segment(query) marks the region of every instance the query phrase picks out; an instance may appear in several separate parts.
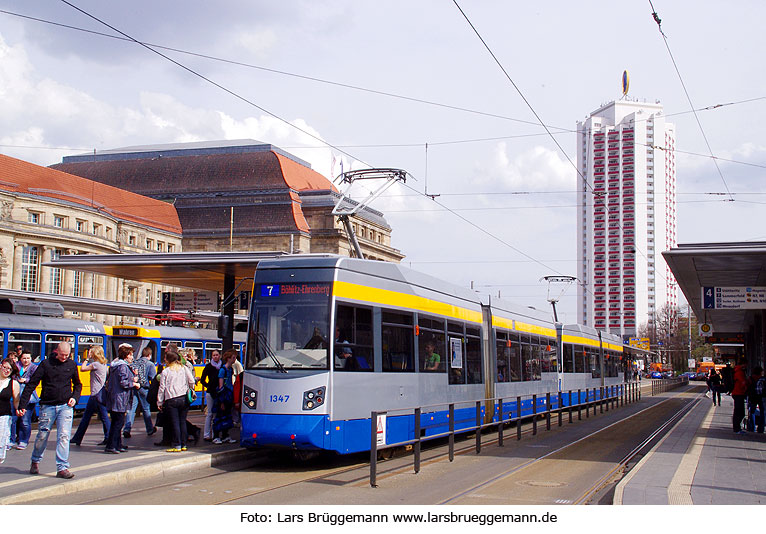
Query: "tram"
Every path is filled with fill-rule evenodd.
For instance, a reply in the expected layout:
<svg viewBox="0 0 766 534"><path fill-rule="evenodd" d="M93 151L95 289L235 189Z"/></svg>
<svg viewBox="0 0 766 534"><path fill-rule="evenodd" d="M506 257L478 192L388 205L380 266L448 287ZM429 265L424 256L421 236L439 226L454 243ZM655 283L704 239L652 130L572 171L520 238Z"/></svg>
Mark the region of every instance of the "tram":
<svg viewBox="0 0 766 534"><path fill-rule="evenodd" d="M151 327L132 325L107 326L100 323L75 319L63 318L63 308L59 305L29 306L36 301L9 301L13 299L0 299L0 344L3 356L20 346L30 353L37 364L51 353L61 341L69 342L72 348L72 357L79 367L85 360L88 349L95 345L103 347L107 360L111 361L117 354L118 347L125 342L133 346L135 355L140 355L144 347L151 347L154 356L153 361L160 364L162 351L172 342L179 348L194 348L197 355L195 373L199 377L213 350L223 351L222 341L215 330L160 326ZM76 408L84 409L90 394L90 382L89 373L80 371L80 377L83 387L80 399ZM245 332L234 332L234 347L240 355L244 355ZM199 395L195 404L201 403L204 395ZM31 311L40 315L29 315ZM196 388L201 391L201 384Z"/></svg>
<svg viewBox="0 0 766 534"><path fill-rule="evenodd" d="M516 397L538 393L538 409L545 409L545 392L583 389L621 383L622 339L584 326L555 324L546 313L500 300L482 298L476 293L395 264L327 255L303 255L261 261L256 270L248 327L247 349L241 412L241 444L246 447L286 448L309 451L329 450L343 454L370 450L370 413L423 406L424 435L443 433L449 423L446 405L479 399L513 399L502 404L503 413L516 412ZM385 423L385 443L395 443L414 438L413 414L388 416ZM474 426L475 407L458 408L453 416L456 429ZM499 401L487 401L481 409L485 420L493 420L500 411ZM532 414L531 400L522 401L522 414ZM558 407L558 395L550 400L552 408ZM564 395L564 404L578 402Z"/></svg>

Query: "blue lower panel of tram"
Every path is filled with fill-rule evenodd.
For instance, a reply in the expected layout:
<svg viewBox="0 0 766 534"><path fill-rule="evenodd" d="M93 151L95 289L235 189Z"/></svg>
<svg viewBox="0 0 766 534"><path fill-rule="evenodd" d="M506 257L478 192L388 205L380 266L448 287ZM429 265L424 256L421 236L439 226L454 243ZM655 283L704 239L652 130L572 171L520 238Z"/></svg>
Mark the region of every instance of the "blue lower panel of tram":
<svg viewBox="0 0 766 534"><path fill-rule="evenodd" d="M248 447L283 448L302 450L326 450L346 454L370 450L371 428L369 419L333 421L325 415L242 414L241 446ZM385 436L388 444L405 442L415 439L414 414L387 416ZM421 438L449 432L449 410L421 413ZM455 409L454 428L457 432L471 430L477 425L476 408L472 406ZM535 413L544 414L548 409L545 395L536 398L536 409L533 409L533 398L524 398L521 402L521 417L529 417ZM503 400L503 420L517 418L517 400L507 402ZM578 405L577 392L562 392L561 407ZM600 391L580 391L579 403L592 402L601 398ZM551 395L550 410L556 410L560 407L558 395ZM499 405L495 404L493 420L498 421ZM480 422L484 416L484 406L480 407Z"/></svg>

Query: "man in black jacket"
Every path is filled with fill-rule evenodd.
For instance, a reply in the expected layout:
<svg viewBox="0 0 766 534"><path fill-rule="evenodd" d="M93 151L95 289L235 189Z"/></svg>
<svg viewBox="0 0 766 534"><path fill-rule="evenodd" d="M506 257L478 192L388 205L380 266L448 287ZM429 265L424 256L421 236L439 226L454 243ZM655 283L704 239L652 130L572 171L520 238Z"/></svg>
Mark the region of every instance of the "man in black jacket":
<svg viewBox="0 0 766 534"><path fill-rule="evenodd" d="M206 392L205 398L206 412L205 422L203 436L205 441L212 441L213 437L212 427L213 413L213 404L219 383L218 379L218 375L221 364L221 354L218 350L214 350L211 355L211 361L207 363L202 373L201 382Z"/></svg>
<svg viewBox="0 0 766 534"><path fill-rule="evenodd" d="M31 459L30 474L38 474L40 461L47 446L48 436L55 422L57 429L57 441L56 454L57 478L72 479L75 475L69 471L69 447L74 407L78 402L82 387L79 377L77 366L70 357L71 347L68 342L60 342L50 357L41 362L25 387L20 399L18 415L23 417L31 395L41 381L42 391L40 397L40 414L37 434Z"/></svg>

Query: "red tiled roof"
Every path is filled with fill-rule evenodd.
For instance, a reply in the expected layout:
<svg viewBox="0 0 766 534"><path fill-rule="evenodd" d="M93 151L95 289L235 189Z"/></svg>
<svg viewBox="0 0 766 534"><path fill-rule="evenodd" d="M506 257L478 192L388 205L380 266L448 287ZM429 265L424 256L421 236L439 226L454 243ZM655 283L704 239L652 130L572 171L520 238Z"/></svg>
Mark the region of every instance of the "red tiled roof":
<svg viewBox="0 0 766 534"><path fill-rule="evenodd" d="M51 198L71 202L82 206L96 208L117 218L181 235L181 227L176 210L173 205L124 190L46 167L40 166L0 154L0 190Z"/></svg>

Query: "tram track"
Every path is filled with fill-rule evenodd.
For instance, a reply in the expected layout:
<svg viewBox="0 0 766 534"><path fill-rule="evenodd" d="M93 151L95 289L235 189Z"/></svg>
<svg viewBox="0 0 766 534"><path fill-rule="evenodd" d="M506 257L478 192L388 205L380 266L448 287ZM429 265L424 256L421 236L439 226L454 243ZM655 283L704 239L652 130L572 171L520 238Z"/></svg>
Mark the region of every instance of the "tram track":
<svg viewBox="0 0 766 534"><path fill-rule="evenodd" d="M222 504L259 502L259 496L298 495L306 485L343 486L357 490L369 485L368 457L360 455L342 458L346 465L337 466L338 456L329 461L313 462L296 472L296 462L280 461L274 462L274 456L262 456L252 461L240 464L244 469L200 473L124 491L118 491L109 495L94 495L78 503L83 504L119 504L156 502L154 495L165 495L167 504ZM508 471L449 498L440 500L438 504L449 504L498 480L528 470L553 455L566 453L567 449L622 423L627 424L652 412L673 399L666 399L555 450L532 458ZM681 416L677 409L676 414L633 449L615 466L575 499L578 503L585 502L611 479L615 473ZM378 479L382 481L412 472L411 454L380 461ZM448 455L444 443L438 443L423 449L422 468L443 462ZM463 442L456 444L455 455L470 455L475 449L473 438L469 434ZM488 449L498 444L498 438L486 436L481 447ZM528 438L534 432L527 421L521 435ZM506 435L506 443L515 442L515 437ZM534 447L527 438L519 443ZM548 433L538 432L541 437Z"/></svg>

